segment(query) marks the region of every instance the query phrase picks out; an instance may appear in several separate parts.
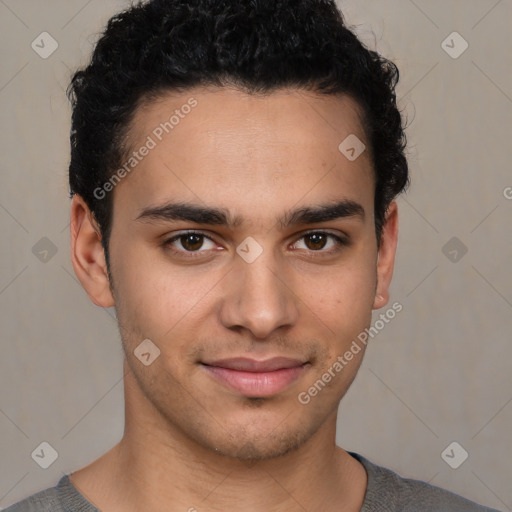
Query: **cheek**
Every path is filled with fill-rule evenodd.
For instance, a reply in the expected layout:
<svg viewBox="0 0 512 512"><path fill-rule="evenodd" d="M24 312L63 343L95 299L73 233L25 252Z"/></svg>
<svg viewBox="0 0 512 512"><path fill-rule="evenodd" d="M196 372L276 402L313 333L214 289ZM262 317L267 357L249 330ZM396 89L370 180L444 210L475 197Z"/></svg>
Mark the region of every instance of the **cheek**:
<svg viewBox="0 0 512 512"><path fill-rule="evenodd" d="M214 272L199 271L197 267L174 267L162 257L151 257L133 250L123 251L122 257L116 259L113 252L113 266L112 271L116 295L116 306L118 310L118 319L126 333L133 332L136 339L141 336L154 340L158 345L172 343L174 347L183 336L183 329L191 327L190 319L195 318L201 309L207 295L213 291L219 277Z"/></svg>
<svg viewBox="0 0 512 512"><path fill-rule="evenodd" d="M297 295L303 299L305 304L336 333L364 327L370 322L376 282L376 273L375 262L372 257L362 255L358 257L352 257L341 265L334 267L326 267L324 271L313 274L304 273L297 282L299 287Z"/></svg>

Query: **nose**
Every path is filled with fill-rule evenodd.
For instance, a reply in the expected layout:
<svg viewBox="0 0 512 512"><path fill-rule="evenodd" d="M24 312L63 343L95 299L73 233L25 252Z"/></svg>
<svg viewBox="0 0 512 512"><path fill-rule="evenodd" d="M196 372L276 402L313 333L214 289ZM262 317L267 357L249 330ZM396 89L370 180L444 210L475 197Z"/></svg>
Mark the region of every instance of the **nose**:
<svg viewBox="0 0 512 512"><path fill-rule="evenodd" d="M298 304L299 300L293 291L290 273L285 273L282 262L279 267L270 250L264 250L260 256L253 262L249 263L237 255L234 263L234 267L229 274L220 314L221 322L226 328L235 329L248 329L254 338L263 339L267 338L277 329L294 325L298 318Z"/></svg>

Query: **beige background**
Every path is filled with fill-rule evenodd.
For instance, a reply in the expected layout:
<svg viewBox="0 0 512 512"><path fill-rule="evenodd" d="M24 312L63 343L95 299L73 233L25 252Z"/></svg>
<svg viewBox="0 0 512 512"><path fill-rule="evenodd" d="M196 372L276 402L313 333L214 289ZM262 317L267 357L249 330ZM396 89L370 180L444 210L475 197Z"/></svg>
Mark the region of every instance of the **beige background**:
<svg viewBox="0 0 512 512"><path fill-rule="evenodd" d="M372 341L357 380L341 404L338 443L406 476L429 481L499 510L512 510L512 381L512 275L510 271L512 203L512 176L509 156L512 128L512 37L510 32L511 0L347 0L339 3L363 40L397 62L401 71L400 104L409 117L409 154L413 184L408 194L399 200L401 232L391 302L399 301L404 309ZM2 319L0 422L0 506L4 507L36 491L54 485L61 475L91 462L119 440L123 429L122 354L114 313L92 305L76 279L69 258L68 140L70 111L64 93L72 69L86 63L92 45L106 20L128 2L108 0L0 0L1 77L0 102L2 111L0 215L1 235L0 304ZM39 468L30 455L43 440L51 444L60 455L48 469ZM42 59L30 46L42 31L48 31L60 46L48 59ZM470 454L458 470L449 467L440 454L454 440ZM470 44L457 60L449 56L440 44L455 30ZM32 249L45 236L58 251L42 262ZM454 236L456 245L442 248ZM456 51L460 42L448 42Z"/></svg>

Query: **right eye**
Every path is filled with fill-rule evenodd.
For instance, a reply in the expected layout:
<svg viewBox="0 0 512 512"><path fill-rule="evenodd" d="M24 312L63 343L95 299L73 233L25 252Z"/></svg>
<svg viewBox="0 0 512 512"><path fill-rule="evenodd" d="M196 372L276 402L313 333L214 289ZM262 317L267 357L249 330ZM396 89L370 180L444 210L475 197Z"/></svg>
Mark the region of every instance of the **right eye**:
<svg viewBox="0 0 512 512"><path fill-rule="evenodd" d="M204 233L196 231L188 231L179 233L168 239L163 244L164 247L171 250L171 252L182 255L185 257L196 257L194 253L204 253L212 249L215 245L214 241ZM205 241L207 241L214 246L206 249L208 250L199 250L204 247L204 245ZM184 250L177 248L179 244Z"/></svg>

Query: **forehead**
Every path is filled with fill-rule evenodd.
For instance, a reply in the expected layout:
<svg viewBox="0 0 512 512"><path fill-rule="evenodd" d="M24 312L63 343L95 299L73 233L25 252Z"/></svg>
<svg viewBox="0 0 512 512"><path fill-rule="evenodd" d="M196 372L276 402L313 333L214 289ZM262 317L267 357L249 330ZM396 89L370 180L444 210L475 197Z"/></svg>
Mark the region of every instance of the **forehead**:
<svg viewBox="0 0 512 512"><path fill-rule="evenodd" d="M347 96L321 95L296 89L282 90L265 95L251 95L232 88L200 87L180 93L167 93L140 104L133 117L127 139L126 161L144 146L151 147L114 191L115 195L128 195L132 208L141 208L175 199L219 205L242 205L248 201L261 206L260 214L285 196L296 202L308 195L314 202L331 194L333 200L344 196L362 202L373 198L373 173L369 150L365 150L354 162L340 151L340 146L349 136L368 147L362 121L362 110L354 100Z"/></svg>
<svg viewBox="0 0 512 512"><path fill-rule="evenodd" d="M238 134L247 136L252 133L260 140L264 134L277 142L302 142L318 144L320 137L325 138L327 131L337 137L352 133L358 135L361 139L365 138L362 109L355 99L347 95L332 95L320 94L294 88L280 89L267 94L250 94L231 87L200 86L180 93L165 91L155 97L141 98L130 125L128 141L133 143L156 130L155 136L170 134L177 138L192 125L197 134L205 135L211 140L219 139L233 138ZM185 118L190 118L186 123L181 123ZM159 126L163 128L164 134L160 133ZM161 125L167 123L167 131ZM245 140L246 145L250 142Z"/></svg>

